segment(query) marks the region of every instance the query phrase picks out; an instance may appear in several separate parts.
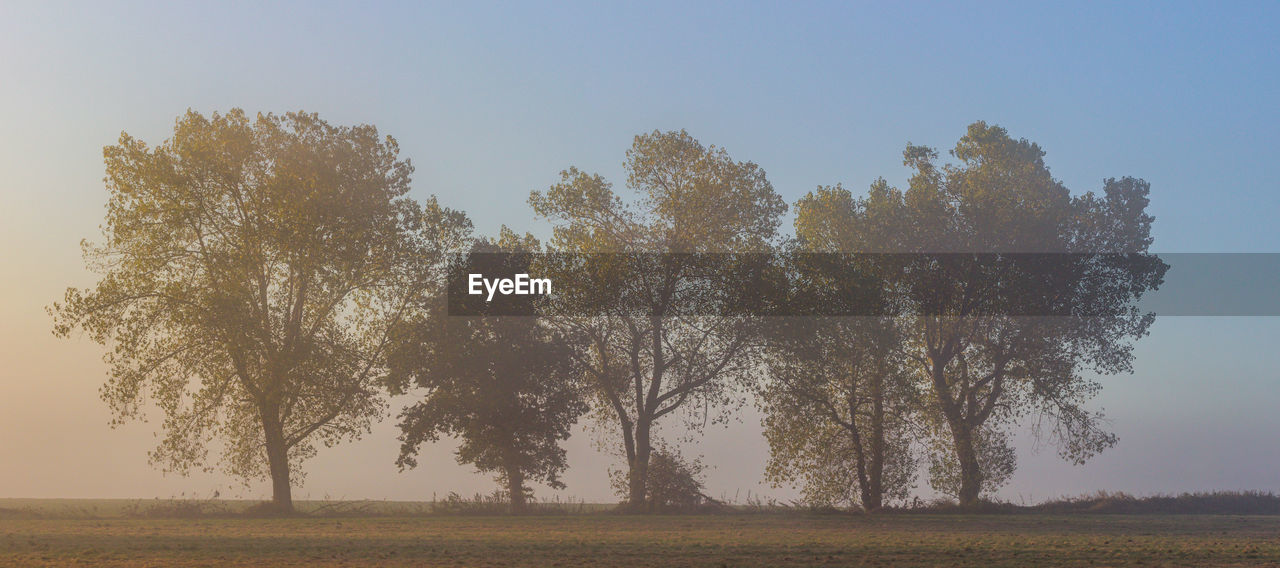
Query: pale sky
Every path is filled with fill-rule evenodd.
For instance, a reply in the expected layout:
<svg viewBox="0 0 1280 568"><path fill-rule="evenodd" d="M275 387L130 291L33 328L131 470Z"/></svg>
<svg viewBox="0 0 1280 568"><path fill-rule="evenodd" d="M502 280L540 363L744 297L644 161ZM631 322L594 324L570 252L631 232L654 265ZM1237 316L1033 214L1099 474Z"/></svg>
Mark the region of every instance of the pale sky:
<svg viewBox="0 0 1280 568"><path fill-rule="evenodd" d="M904 184L901 150L908 141L948 149L974 119L996 123L1045 147L1052 172L1075 192L1098 190L1104 177L1131 175L1151 181L1157 251L1168 252L1280 252L1280 179L1274 172L1280 127L1280 4L1099 3L1030 8L1019 3L955 6L839 3L479 4L142 4L4 2L0 15L0 497L164 497L208 493L237 484L219 475L163 476L146 462L157 421L112 429L97 390L106 376L100 348L86 340L56 340L43 309L69 286L89 286L77 242L97 236L105 202L101 149L126 131L149 142L161 142L184 110L315 111L335 124L370 123L396 137L416 168L414 196L437 195L446 205L465 210L484 234L504 225L545 234L525 202L530 190L547 188L568 165L601 173L621 186L623 153L636 133L679 128L761 166L788 203L821 184L841 183L859 192L878 176ZM1161 318L1138 347L1134 375L1107 378L1095 406L1105 408L1121 443L1083 467L1072 466L1023 438L1018 472L1000 496L1025 501L1102 489L1145 493L1219 489L1280 489L1280 355L1280 318ZM433 493L490 491L492 480L454 463L448 443L430 449L416 471L397 473L394 422L387 420L363 441L321 451L297 497L429 499ZM728 428L712 428L686 452L705 455L710 495L758 492L789 499L796 492L759 485L767 453L755 413ZM616 461L596 449L589 431L570 439L566 496L610 501L605 469ZM264 497L270 489L259 484L232 494Z"/></svg>

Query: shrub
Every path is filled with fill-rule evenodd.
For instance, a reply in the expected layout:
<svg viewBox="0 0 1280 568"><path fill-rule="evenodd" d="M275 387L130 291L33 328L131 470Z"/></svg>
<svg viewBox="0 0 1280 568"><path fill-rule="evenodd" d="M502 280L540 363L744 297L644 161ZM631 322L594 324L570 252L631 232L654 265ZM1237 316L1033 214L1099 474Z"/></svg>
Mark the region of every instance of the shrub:
<svg viewBox="0 0 1280 568"><path fill-rule="evenodd" d="M656 449L651 453L646 478L647 510L651 512L688 512L710 507L717 508L721 503L704 495L702 476L705 467L699 459L687 460L676 450L664 447ZM626 472L616 471L611 474L611 483L616 493L625 500L629 493L628 480Z"/></svg>

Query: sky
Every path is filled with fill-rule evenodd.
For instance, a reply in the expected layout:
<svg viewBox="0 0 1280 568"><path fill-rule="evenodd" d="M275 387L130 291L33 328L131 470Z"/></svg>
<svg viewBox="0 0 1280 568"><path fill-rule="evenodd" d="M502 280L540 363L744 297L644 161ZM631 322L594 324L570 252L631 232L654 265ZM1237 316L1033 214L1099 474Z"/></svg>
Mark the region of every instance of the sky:
<svg viewBox="0 0 1280 568"><path fill-rule="evenodd" d="M416 167L413 195L467 211L480 233L493 234L501 225L546 234L526 203L530 191L545 189L571 164L623 185L622 155L639 132L678 129L760 165L788 203L820 185L841 183L859 193L878 177L905 186L901 152L907 142L949 149L974 120L986 120L1043 146L1052 173L1076 193L1100 189L1104 178L1132 175L1150 181L1156 250L1163 252L1280 252L1280 181L1272 169L1280 143L1280 3L970 3L502 3L31 3L0 2L0 497L162 497L212 494L259 497L270 493L261 482L245 487L219 474L166 475L146 463L159 420L109 428L110 413L96 394L106 375L101 348L84 338L57 340L44 309L68 287L94 283L80 256L79 240L98 237L106 203L101 150L125 132L152 143L163 141L184 111L311 111L336 124L370 123L396 138ZM1280 352L1280 319L1263 317L1166 317L1138 344L1134 374L1105 378L1094 408L1104 408L1121 443L1083 466L1071 466L1024 434L1019 436L1020 469L1000 497L1027 501L1104 489L1144 494L1217 489L1280 490ZM426 450L417 470L397 472L394 421L386 420L362 441L321 451L296 497L416 499L493 489L490 479L454 462L449 441ZM685 448L708 464L708 494L794 498L796 489L762 484L767 447L760 435L759 415L747 409L738 423L712 428ZM564 498L611 500L605 470L619 464L585 424L570 441Z"/></svg>

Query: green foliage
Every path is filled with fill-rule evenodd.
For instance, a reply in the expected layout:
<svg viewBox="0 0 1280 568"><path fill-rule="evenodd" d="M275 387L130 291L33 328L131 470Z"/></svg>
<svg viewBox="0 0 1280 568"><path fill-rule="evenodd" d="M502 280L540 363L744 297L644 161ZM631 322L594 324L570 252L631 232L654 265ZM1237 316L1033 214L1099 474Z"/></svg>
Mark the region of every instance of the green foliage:
<svg viewBox="0 0 1280 568"><path fill-rule="evenodd" d="M817 188L796 203L794 252L998 253L984 264L967 255L874 256L836 277L802 261L786 267L788 301L820 306L855 298L915 315L879 320L808 320L769 328L751 313L732 317L692 315L725 299L750 268L730 255L655 254L772 252L780 248L778 229L787 207L756 163L734 161L723 148L704 146L684 131L638 135L626 155L627 197L601 177L570 168L548 190L529 195L535 213L556 223L550 249L592 259L583 264L546 262L547 276L575 293L618 276L623 261L594 253L622 253L643 266L615 316L577 317L562 309L553 317L448 317L438 295L447 263L456 252L539 251L540 242L505 230L497 242L471 242L468 218L431 200L420 205L407 197L413 166L398 157L398 145L369 126L337 127L310 113L249 116L235 110L207 117L191 111L177 121L172 138L154 147L125 134L104 152L109 196L102 242L83 244L87 263L102 276L91 289L70 289L50 310L59 337L81 330L107 348L110 375L101 392L118 422L142 417L154 405L164 414L164 437L150 458L170 472L210 466L209 449L221 441L220 466L245 480L272 477L277 504L290 511L290 486L301 481L300 463L324 446L359 437L385 412L383 388L397 394L419 389L424 397L402 413L402 467L413 467L419 446L447 435L462 438L458 460L499 475L513 504L524 503L529 479L558 487L565 462L560 443L589 404L616 429L627 461L625 501L638 508L687 505L685 497L700 493L700 465L655 447L654 425L678 411L692 433L711 421L727 421L766 368L770 380L759 389L772 453L767 475L775 483L802 482L813 504L875 507L904 497L914 481L914 441L928 446L932 486L969 504L1006 481L1017 464L1003 432L1025 418L1070 461L1080 463L1117 442L1088 404L1101 385L1088 375L1131 372L1134 340L1146 334L1154 316L1138 311L1135 300L1161 284L1167 266L1153 256L1147 182L1131 178L1105 180L1102 192L1074 195L1049 173L1041 147L981 121L971 125L943 164L933 148L908 144L902 158L913 174L905 191L878 179L863 198L839 186ZM1029 298L1045 299L1070 317L1017 317L1001 311ZM1127 253L1065 256L1062 262L1041 262L1020 253Z"/></svg>
<svg viewBox="0 0 1280 568"><path fill-rule="evenodd" d="M638 135L626 154L627 186L636 198L628 203L612 191L612 185L602 177L571 168L561 173L561 181L544 192L531 192L530 203L537 214L563 222L554 228L553 248L571 252L728 252L769 250L787 206L768 181L763 170L752 162L735 162L723 148L705 147L683 130Z"/></svg>
<svg viewBox="0 0 1280 568"><path fill-rule="evenodd" d="M207 465L209 443L220 438L225 448L221 462L227 472L249 479L272 476L278 501L289 509L289 486L302 478L297 465L321 446L360 436L385 409L378 390L389 331L419 297L435 289L443 256L461 244L471 225L463 215L430 201L422 207L406 197L413 166L398 158L398 145L371 126L337 127L307 113L267 114L251 119L240 109L206 117L191 110L176 122L173 137L154 148L126 134L104 150L109 196L103 241L83 246L89 266L103 276L92 289L68 289L65 300L51 307L57 336L79 329L110 349L104 357L112 370L101 394L119 421L140 417L152 403L163 412L165 436L151 458L173 472Z"/></svg>
<svg viewBox="0 0 1280 568"><path fill-rule="evenodd" d="M398 394L415 387L422 391L422 399L401 412L402 449L398 464L402 467L414 467L419 446L448 434L461 440L457 453L458 462L472 464L481 471L496 472L508 491L511 504L517 508L523 507L528 491L525 480L536 480L558 489L565 487L558 477L567 465L559 442L569 436L571 427L586 408L579 379L582 373L575 363L569 341L555 329L534 317L506 316L449 316L443 303L435 300L404 325L391 359L390 390ZM476 253L523 253L539 251L539 244L530 234L522 238L505 229L498 242L480 241L472 248ZM528 266L510 268L516 272L528 272Z"/></svg>
<svg viewBox="0 0 1280 568"><path fill-rule="evenodd" d="M677 449L666 447L653 450L646 472L646 485L647 491L645 509L650 512L658 512L693 511L699 506L707 503L702 479L705 468L700 459L686 460ZM619 471L611 472L611 484L625 507L631 494L629 474Z"/></svg>
<svg viewBox="0 0 1280 568"><path fill-rule="evenodd" d="M781 318L769 328L766 362L768 379L760 384L758 398L767 415L764 425L771 452L765 477L775 485L800 482L810 507L860 506L868 511L905 498L914 483L916 460L911 444L921 400L905 357L902 322L886 317L812 317L808 318ZM867 220L855 217L859 206L850 193L838 186L819 189L797 203L796 239L786 258L789 295L784 299L790 309L802 314L808 308L847 310L852 313L884 309L893 298L884 285L894 273L874 256L840 256L842 239L847 233L872 231Z"/></svg>
<svg viewBox="0 0 1280 568"><path fill-rule="evenodd" d="M977 458L981 482L980 495L988 495L993 493L1009 481L1016 470L1016 452L1009 442L1007 434L1003 431L980 428L975 435L974 449ZM929 464L928 470L930 487L940 493L954 497L960 495L963 483L962 469L956 457L956 453L949 435L945 432L936 434L928 454Z"/></svg>
<svg viewBox="0 0 1280 568"><path fill-rule="evenodd" d="M1131 370L1132 340L1144 336L1154 316L1139 312L1133 302L1160 284L1167 266L1148 253L1152 218L1146 212L1148 184L1131 178L1106 180L1102 197L1091 193L1075 197L1049 173L1041 147L1024 139L1014 140L1003 128L976 122L950 153L959 163L939 164L936 150L909 144L904 152L904 164L915 171L905 192L877 180L865 198L855 198L843 188L820 188L797 203L797 233L807 245L841 252L1132 253L1125 255L1059 257L1057 262L1036 262L1044 256L999 255L991 262L979 262L963 255L897 257L903 264L872 267L894 294L890 300L914 315L903 322L905 356L918 382L933 393L928 427L949 436L961 482L957 491L963 503L973 504L984 486L981 453L1001 446L984 446L980 438L1028 414L1069 460L1080 462L1115 443L1115 437L1101 428L1101 417L1083 406L1101 387L1082 372L1116 373ZM1065 313L1087 313L1090 317L1015 317L1003 315L1010 306L1028 299L1042 300Z"/></svg>
<svg viewBox="0 0 1280 568"><path fill-rule="evenodd" d="M771 450L765 478L776 485L801 482L806 503L819 507L860 506L871 511L906 498L915 480L916 459L912 451L913 424L918 418L919 397L899 353L897 331L892 318L811 318L796 322L772 337L768 361L769 379L762 383L758 399L766 413L765 434Z"/></svg>
<svg viewBox="0 0 1280 568"><path fill-rule="evenodd" d="M693 280L726 273L722 267L708 265L707 257L664 256L649 270L638 272L639 315L556 318L556 323L586 345L577 355L592 384L599 416L615 423L625 451L631 486L628 502L639 508L644 504L653 424L667 414L684 409L702 409L702 420L689 420L688 427L693 432L708 420L708 414L742 402L734 388L753 378L753 342L759 331L751 318L682 317L682 308L716 300L716 286L692 286ZM552 249L570 253L629 253L631 262L647 253L762 252L772 249L786 205L756 164L733 161L723 149L703 146L685 132L653 132L636 137L625 163L633 199L624 201L604 178L571 168L562 172L561 181L544 192L532 192L529 201L538 215L556 221ZM607 281L612 259L606 257L583 270L573 270L553 279L561 283L587 278Z"/></svg>

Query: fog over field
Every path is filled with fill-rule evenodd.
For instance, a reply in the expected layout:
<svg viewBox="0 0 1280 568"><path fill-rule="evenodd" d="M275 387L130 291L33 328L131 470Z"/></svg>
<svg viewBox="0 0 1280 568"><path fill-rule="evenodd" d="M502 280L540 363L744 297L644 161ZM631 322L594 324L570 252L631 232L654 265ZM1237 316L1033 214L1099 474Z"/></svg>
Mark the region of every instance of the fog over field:
<svg viewBox="0 0 1280 568"><path fill-rule="evenodd" d="M1136 176L1149 181L1155 252L1280 252L1280 184L1273 163L1280 136L1280 53L1273 38L1278 6L1261 5L1224 12L1199 4L1120 7L1003 8L922 6L907 9L841 4L797 7L698 3L672 19L646 7L414 4L369 11L354 5L240 5L224 8L166 4L128 11L107 6L6 3L0 7L0 313L0 497L270 497L269 481L248 485L221 473L165 474L147 462L163 417L109 428L112 415L97 393L108 374L100 346L74 334L70 341L52 337L48 307L70 286L89 287L97 280L84 266L78 242L99 239L106 199L102 150L124 131L153 144L172 136L174 119L187 111L313 111L336 124L370 123L399 141L401 155L416 166L410 196L467 212L480 235L495 235L502 224L546 239L552 230L526 204L531 190L545 191L570 164L625 185L621 158L636 134L679 129L759 165L788 204L820 185L841 184L858 196L878 177L906 186L902 149L909 142L947 150L973 121L988 120L1041 145L1052 173L1076 194L1100 190L1104 177ZM1280 317L1160 317L1136 346L1133 373L1105 376L1090 409L1103 409L1120 442L1080 467L1068 463L1022 428L1017 431L1018 470L996 496L1019 503L1103 490L1142 494L1251 489L1280 492ZM397 471L398 431L390 416L357 442L321 447L294 498L421 500L494 490L493 478L456 463L450 439L422 448L416 470ZM750 493L789 501L801 495L795 487L771 487L763 481L768 452L759 412L749 405L728 426L714 425L682 444L687 456L704 456L707 495L743 499ZM587 417L569 439L564 491L535 486L537 497L616 502L606 471L625 465ZM415 399L400 396L389 401L393 414ZM922 473L916 494L934 496ZM781 231L792 234L790 213Z"/></svg>

